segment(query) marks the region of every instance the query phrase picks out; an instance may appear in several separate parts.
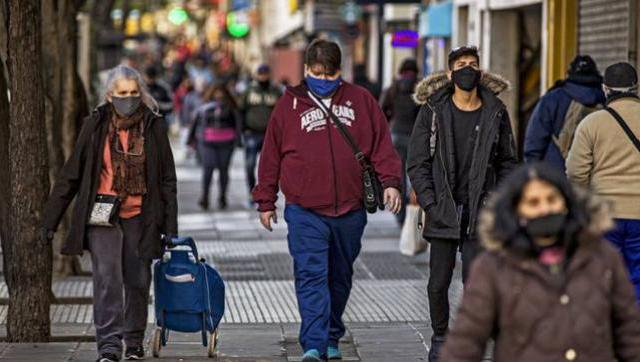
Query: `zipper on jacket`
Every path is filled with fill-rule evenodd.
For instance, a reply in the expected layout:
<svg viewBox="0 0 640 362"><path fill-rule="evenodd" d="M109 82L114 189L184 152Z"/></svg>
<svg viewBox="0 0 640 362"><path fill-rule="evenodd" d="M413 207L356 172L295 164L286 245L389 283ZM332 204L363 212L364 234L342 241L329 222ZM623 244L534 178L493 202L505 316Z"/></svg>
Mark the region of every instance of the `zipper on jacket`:
<svg viewBox="0 0 640 362"><path fill-rule="evenodd" d="M327 120L327 131L332 162L332 166L334 186L334 206L335 214L338 215L338 189L337 176L335 160L335 156L332 142L331 131L331 124L329 120Z"/></svg>
<svg viewBox="0 0 640 362"><path fill-rule="evenodd" d="M473 227L474 229L476 224L478 215L477 216L478 212L477 210L472 216L470 209L470 215L469 222L467 230L467 235L469 235ZM493 115L490 119L491 121L494 120L503 109L504 108L500 107L499 108ZM479 142L477 137L476 140L476 145L474 148L474 155L472 156L476 157L477 153L477 149ZM479 199L474 203L474 209L471 210L476 210L479 206L478 204L481 198L477 198ZM500 128L499 130L500 125L498 125L498 138L499 136ZM479 136L479 124L478 126L478 135L476 135ZM491 156L490 154L489 157Z"/></svg>
<svg viewBox="0 0 640 362"><path fill-rule="evenodd" d="M477 155L477 150L479 146L480 125L480 123L478 123L475 127L475 131L476 133L474 143L473 153L472 155L473 159L471 165L474 165L474 160L476 159ZM471 222L468 222L466 233L467 237L470 235L471 231Z"/></svg>

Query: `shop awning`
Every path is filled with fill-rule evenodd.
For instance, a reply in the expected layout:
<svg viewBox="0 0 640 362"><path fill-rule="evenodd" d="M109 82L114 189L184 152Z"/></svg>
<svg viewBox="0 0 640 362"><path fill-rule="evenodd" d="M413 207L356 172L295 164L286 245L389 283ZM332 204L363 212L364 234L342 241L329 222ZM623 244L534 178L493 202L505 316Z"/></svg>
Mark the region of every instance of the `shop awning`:
<svg viewBox="0 0 640 362"><path fill-rule="evenodd" d="M422 37L450 37L452 33L452 20L453 4L450 0L442 3L432 4L426 9L428 10L422 12L420 16L420 32Z"/></svg>

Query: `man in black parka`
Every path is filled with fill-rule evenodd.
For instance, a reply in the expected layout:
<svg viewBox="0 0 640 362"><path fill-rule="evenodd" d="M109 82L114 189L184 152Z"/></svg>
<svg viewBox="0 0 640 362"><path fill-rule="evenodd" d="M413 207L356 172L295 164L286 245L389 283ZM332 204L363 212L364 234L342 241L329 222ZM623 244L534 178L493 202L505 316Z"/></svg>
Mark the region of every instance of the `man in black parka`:
<svg viewBox="0 0 640 362"><path fill-rule="evenodd" d="M508 88L508 82L497 76L479 70L479 55L476 47L462 47L453 50L449 56L449 71L431 75L417 85L415 99L421 106L409 144L407 170L421 208L427 213L423 235L430 243L430 271L428 289L431 322L433 330L432 345L429 355L429 361L436 361L448 329L449 313L448 291L451 281L458 249L462 251L463 271L463 281L467 276L470 264L480 250L475 232L479 212L489 194L495 187L518 163L509 117L504 104L495 95Z"/></svg>

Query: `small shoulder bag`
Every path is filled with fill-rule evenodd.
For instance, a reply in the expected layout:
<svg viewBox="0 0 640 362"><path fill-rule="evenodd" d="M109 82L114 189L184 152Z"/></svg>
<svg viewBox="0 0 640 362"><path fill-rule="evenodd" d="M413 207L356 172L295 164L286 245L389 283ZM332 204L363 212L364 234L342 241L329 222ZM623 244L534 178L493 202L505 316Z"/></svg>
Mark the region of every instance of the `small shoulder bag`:
<svg viewBox="0 0 640 362"><path fill-rule="evenodd" d="M113 195L97 194L89 219L88 225L93 226L114 227L117 222L119 213L120 203L118 196Z"/></svg>
<svg viewBox="0 0 640 362"><path fill-rule="evenodd" d="M377 174L373 166L358 146L352 136L339 118L319 99L313 93L307 92L311 98L324 113L328 115L331 120L336 126L343 138L351 148L357 161L361 168L362 173L364 206L368 213L374 213L378 210L384 210L385 206L384 204L383 187L377 176Z"/></svg>

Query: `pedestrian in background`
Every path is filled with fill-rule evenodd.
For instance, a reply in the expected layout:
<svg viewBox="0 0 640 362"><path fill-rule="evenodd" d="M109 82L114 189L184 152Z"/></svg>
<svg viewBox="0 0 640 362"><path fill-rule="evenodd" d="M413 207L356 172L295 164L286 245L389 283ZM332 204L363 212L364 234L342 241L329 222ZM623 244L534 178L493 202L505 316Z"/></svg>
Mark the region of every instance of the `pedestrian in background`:
<svg viewBox="0 0 640 362"><path fill-rule="evenodd" d="M366 72L366 65L362 63L354 65L353 72L353 83L366 89L374 96L374 98L378 99L380 95L380 87L369 79Z"/></svg>
<svg viewBox="0 0 640 362"><path fill-rule="evenodd" d="M193 147L197 147L201 159L203 172L202 179L202 194L197 204L204 210L209 210L209 192L214 170L219 170L219 185L218 206L220 210L225 210L228 205L227 193L229 178L229 170L232 156L238 137L238 132L240 124L238 110L236 103L224 84L217 84L210 87L203 95L203 104L195 110L194 119L189 138L189 144Z"/></svg>
<svg viewBox="0 0 640 362"><path fill-rule="evenodd" d="M493 358L495 362L510 361L528 362L551 361L640 361L640 310L635 302L634 291L619 253L607 242L603 240L603 233L612 223L606 209L585 197L577 196L562 171L546 164L533 164L521 167L506 180L483 214L480 229L482 243L487 251L478 257L472 268L454 325L447 339L441 358L443 362L483 360L487 343L491 338L495 339Z"/></svg>
<svg viewBox="0 0 640 362"><path fill-rule="evenodd" d="M281 94L279 87L273 84L271 80L270 69L268 65L263 64L258 67L256 74L256 79L252 82L247 91L242 97L243 125L244 130L243 134L245 153L245 161L246 173L249 190L250 193L256 185L256 177L255 175L258 155L263 148L264 137L271 114L276 103ZM249 204L253 204L251 200Z"/></svg>
<svg viewBox="0 0 640 362"><path fill-rule="evenodd" d="M540 99L528 122L525 138L524 149L525 162L545 161L560 169L565 171L565 160L571 147L577 125L590 113L602 107L605 99L602 89L602 77L593 59L587 55L577 55L571 63L567 75L567 79L559 82Z"/></svg>
<svg viewBox="0 0 640 362"><path fill-rule="evenodd" d="M607 109L596 112L588 116L579 126L576 132L574 145L571 149L567 162L567 174L573 182L592 191L613 204L616 229L606 234L606 238L618 247L623 256L636 289L638 300L640 301L640 143L640 101L638 97L638 77L635 69L629 63L617 63L605 69L604 90L607 96Z"/></svg>
<svg viewBox="0 0 640 362"><path fill-rule="evenodd" d="M396 217L398 223L402 226L405 220L409 191L407 186L406 165L409 140L413 129L414 124L420 108L414 101L413 96L418 79L418 68L415 59L405 59L399 69L399 77L384 93L381 100L381 106L391 125L391 133L393 144L401 159L403 172L403 190L405 191L402 210Z"/></svg>
<svg viewBox="0 0 640 362"><path fill-rule="evenodd" d="M109 71L106 89L105 102L96 108L84 123L74 150L58 176L46 206L44 223L49 241L69 205L75 198L75 207L67 240L61 251L67 255L81 255L86 248L91 252L93 284L93 311L99 357L98 362L120 361L122 353L122 338L126 346L125 359L144 359L143 343L147 320L151 274L150 265L152 259L161 257L161 234L169 239L177 234L177 200L175 167L164 121L158 113L158 105L149 93L141 76L136 70L125 66L119 66ZM99 205L108 202L114 206L115 218L100 220Z"/></svg>
<svg viewBox="0 0 640 362"><path fill-rule="evenodd" d="M456 261L457 250L461 249L463 282L467 279L471 263L480 250L476 235L477 216L490 192L516 167L517 161L510 120L505 105L496 95L508 88L508 83L498 76L480 70L479 55L477 47L462 47L452 50L449 56L449 71L431 75L419 83L416 89L415 99L421 106L409 144L407 170L419 203L427 215L423 235L430 243L430 254L428 290L430 317L433 333L429 362L436 361L447 332L450 317L448 293Z"/></svg>
<svg viewBox="0 0 640 362"><path fill-rule="evenodd" d="M401 167L400 160L392 146L387 122L375 98L366 90L341 80L341 50L335 42L315 39L308 47L305 54L305 81L299 86L287 89L276 105L269 122L259 168L259 181L253 193L262 225L270 231L277 220L275 211L279 185L286 198L285 218L287 222L289 251L293 258L296 294L302 322L299 339L304 351L303 362L320 361L325 358L340 359L339 340L344 336L345 328L342 318L352 286L353 265L361 249L361 240L367 220L363 202L363 180L361 168L352 150L324 109L334 113L344 125L366 157L373 165L383 186L385 203L393 213L400 211Z"/></svg>
<svg viewBox="0 0 640 362"><path fill-rule="evenodd" d="M173 109L173 95L170 86L160 79L158 69L154 66L150 66L145 69L145 81L151 95L156 101L158 104L159 113L166 119L168 127L171 124L172 115Z"/></svg>

